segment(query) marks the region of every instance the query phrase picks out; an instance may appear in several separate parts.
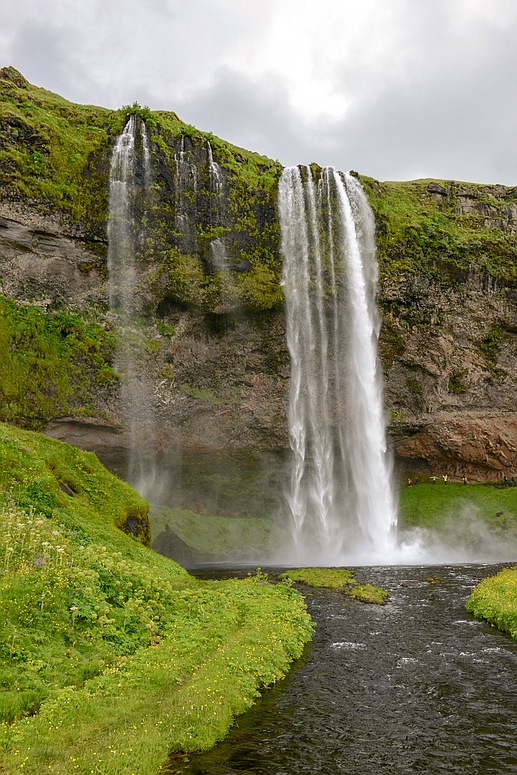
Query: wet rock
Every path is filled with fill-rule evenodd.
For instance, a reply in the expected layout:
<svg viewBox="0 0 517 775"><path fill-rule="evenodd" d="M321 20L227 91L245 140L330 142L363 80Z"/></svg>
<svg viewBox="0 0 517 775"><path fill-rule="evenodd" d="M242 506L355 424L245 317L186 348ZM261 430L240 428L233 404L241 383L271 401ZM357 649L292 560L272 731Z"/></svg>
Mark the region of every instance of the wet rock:
<svg viewBox="0 0 517 775"><path fill-rule="evenodd" d="M176 533L171 529L169 525L166 525L164 530L153 540L152 547L155 551L173 560L187 569L195 567L196 563L194 561L191 548L186 543L182 541Z"/></svg>

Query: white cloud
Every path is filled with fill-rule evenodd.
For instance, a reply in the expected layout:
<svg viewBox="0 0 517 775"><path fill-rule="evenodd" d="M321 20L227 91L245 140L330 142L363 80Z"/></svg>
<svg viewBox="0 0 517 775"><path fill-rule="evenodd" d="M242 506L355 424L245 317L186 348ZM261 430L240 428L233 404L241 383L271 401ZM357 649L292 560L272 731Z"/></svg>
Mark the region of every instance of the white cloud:
<svg viewBox="0 0 517 775"><path fill-rule="evenodd" d="M115 107L137 100L152 107L176 110L183 119L288 163L315 161L344 168L354 167L378 177L403 179L417 175L517 183L516 129L517 5L514 0L432 0L245 0L52 0L24 0L23 4L3 4L0 8L0 54L3 64L13 64L31 81L56 91L70 99Z"/></svg>

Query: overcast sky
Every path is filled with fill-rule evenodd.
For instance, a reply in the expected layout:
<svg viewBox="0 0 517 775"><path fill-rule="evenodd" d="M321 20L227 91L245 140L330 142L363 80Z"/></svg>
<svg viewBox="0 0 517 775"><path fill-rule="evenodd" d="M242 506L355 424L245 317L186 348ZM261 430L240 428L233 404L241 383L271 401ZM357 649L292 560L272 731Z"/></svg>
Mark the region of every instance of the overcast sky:
<svg viewBox="0 0 517 775"><path fill-rule="evenodd" d="M116 107L136 101L156 109L174 110L183 120L247 148L278 159L285 165L315 161L345 170L351 168L380 179L407 179L433 177L517 185L517 0L0 0L0 66L13 65L31 81L74 101Z"/></svg>

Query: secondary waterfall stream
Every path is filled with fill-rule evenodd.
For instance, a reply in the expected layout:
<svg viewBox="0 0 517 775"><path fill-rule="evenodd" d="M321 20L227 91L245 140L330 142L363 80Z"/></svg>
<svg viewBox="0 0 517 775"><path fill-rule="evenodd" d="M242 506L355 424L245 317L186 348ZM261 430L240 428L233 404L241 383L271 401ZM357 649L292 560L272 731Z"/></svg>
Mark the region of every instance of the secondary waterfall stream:
<svg viewBox="0 0 517 775"><path fill-rule="evenodd" d="M375 304L377 273L373 216L359 181L354 176L326 168L315 185L311 168L290 167L283 171L279 189L279 208L284 262L283 283L286 298L287 340L291 358L291 376L289 406L289 432L293 458L289 502L295 547L293 561L330 564L354 561L371 562L385 561L394 550L396 517L386 447L381 378L377 359L378 317Z"/></svg>
<svg viewBox="0 0 517 775"><path fill-rule="evenodd" d="M144 122L131 115L122 133L118 138L113 149L110 168L109 183L108 258L110 312L116 316L119 330L115 355L115 369L121 376L121 399L129 429L130 445L128 465L128 478L131 484L144 495L152 484L154 467L152 451L142 455L144 438L152 436L154 422L151 405L153 389L142 360L142 338L138 320L140 315L138 262L144 240L149 191L152 180L152 170L147 129Z"/></svg>

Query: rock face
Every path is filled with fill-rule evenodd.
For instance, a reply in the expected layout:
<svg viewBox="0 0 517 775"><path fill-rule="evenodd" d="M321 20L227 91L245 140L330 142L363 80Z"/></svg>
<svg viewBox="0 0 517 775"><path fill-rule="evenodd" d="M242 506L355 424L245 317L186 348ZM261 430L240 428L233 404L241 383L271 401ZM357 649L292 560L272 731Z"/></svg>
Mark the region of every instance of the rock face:
<svg viewBox="0 0 517 775"><path fill-rule="evenodd" d="M72 307L82 309L97 303L106 304L105 289L106 263L92 252L91 242L71 237L63 232L63 225L56 219L42 215L27 205L0 202L0 238L2 290L7 296L22 300L37 300L39 305L45 308L59 300L64 300Z"/></svg>
<svg viewBox="0 0 517 775"><path fill-rule="evenodd" d="M517 309L513 297L513 289L487 282L485 278L473 275L447 290L422 281L418 284L382 288L381 303L387 307L395 300L412 295L412 304L417 310L427 308L438 323L421 329L416 326L407 331L389 311L385 317L385 336L382 342L386 372L386 399L391 411L391 433L399 461L414 472L447 473L453 476L467 475L475 479L492 479L517 470L517 407L515 397L517 374ZM398 350L393 353L394 331L399 333Z"/></svg>
<svg viewBox="0 0 517 775"><path fill-rule="evenodd" d="M0 164L0 281L3 295L25 307L37 307L51 319L56 308L82 316L139 353L135 366L149 387L146 399L155 420L151 431L142 424L138 442L143 454L157 451L157 465L168 471L167 503L214 513L256 513L279 510L286 479L289 441L286 417L289 365L280 279L280 238L275 198L281 166L184 126L174 114L139 114L149 133L154 176L146 217L146 235L138 254L140 323L126 328L108 306L107 245L107 178L110 145L125 123L126 113L74 106L31 86L10 68L0 71L0 141L8 156ZM380 271L379 300L382 317L380 354L385 374L385 398L390 434L398 466L407 471L491 479L517 472L517 285L517 189L431 180L389 184L361 178L377 220ZM109 377L114 353L102 350L106 363L97 366L105 376L88 392L75 375L76 393L72 412L52 400L51 378L45 390L51 407L40 419L48 434L97 453L111 468L123 473L131 442L121 399L120 381ZM67 135L47 137L36 111L46 109L67 117L83 162L74 168L60 169L73 157L60 147ZM36 344L20 337L5 348L25 348L37 369L41 359ZM27 425L26 397L21 387L14 403L19 414L6 418ZM63 176L62 189L46 188L45 169L53 182ZM32 123L18 108L22 100L33 106ZM21 152L27 154L25 173L16 160ZM76 354L73 367L79 375L84 363ZM313 165L312 173L317 181L320 169Z"/></svg>

